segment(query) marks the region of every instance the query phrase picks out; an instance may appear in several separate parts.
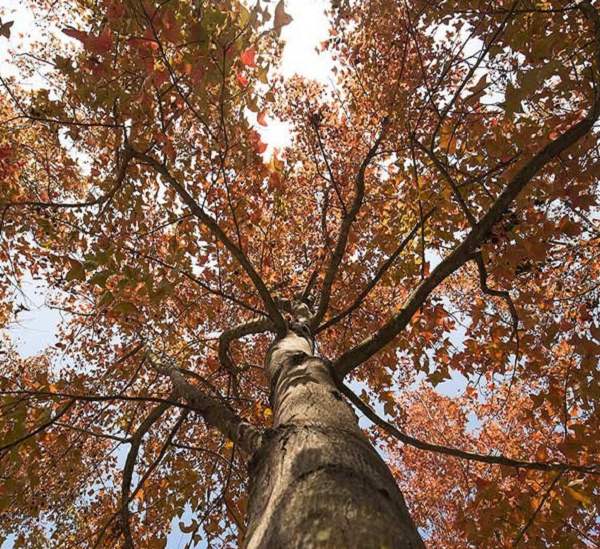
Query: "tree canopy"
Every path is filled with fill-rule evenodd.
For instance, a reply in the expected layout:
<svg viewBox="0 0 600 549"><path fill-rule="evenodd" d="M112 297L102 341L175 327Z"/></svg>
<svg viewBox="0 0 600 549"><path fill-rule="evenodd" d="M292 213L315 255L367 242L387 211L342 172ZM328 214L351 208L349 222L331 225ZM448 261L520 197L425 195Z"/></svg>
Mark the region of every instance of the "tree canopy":
<svg viewBox="0 0 600 549"><path fill-rule="evenodd" d="M32 0L38 39L11 57L19 76L0 75L0 321L5 329L18 318L21 282L34 278L47 288L51 306L65 312L56 343L35 356L22 357L7 334L0 344L0 537L15 547L99 548L118 547L237 547L243 540L247 498L247 464L254 433L270 428L273 414L263 362L273 336L284 333L295 302L309 304L318 353L327 359L342 394L370 421L363 424L397 479L428 548L599 547L600 401L600 229L599 220L600 12L590 0L332 0L329 14L332 34L320 47L334 56L336 80L330 86L278 74L282 28L291 22L283 1L195 0ZM264 129L275 118L290 125L293 143L283 150L268 151ZM447 395L435 387L452 377L465 380L455 394ZM11 21L2 16L0 40L11 38Z"/></svg>

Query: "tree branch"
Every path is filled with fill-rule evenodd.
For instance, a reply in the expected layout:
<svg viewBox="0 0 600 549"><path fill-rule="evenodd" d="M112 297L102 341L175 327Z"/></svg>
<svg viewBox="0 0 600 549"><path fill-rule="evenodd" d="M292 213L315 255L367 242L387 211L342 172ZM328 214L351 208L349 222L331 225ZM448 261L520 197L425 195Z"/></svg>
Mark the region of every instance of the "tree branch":
<svg viewBox="0 0 600 549"><path fill-rule="evenodd" d="M410 242L417 232L434 212L435 208L426 213L422 220L417 223L406 237L402 241L399 246L379 268L375 276L363 290L350 306L345 310L318 327L314 334L316 334L334 325L347 316L359 307L367 296L377 284Z"/></svg>
<svg viewBox="0 0 600 549"><path fill-rule="evenodd" d="M155 370L162 374L170 377L176 395L184 399L190 408L200 414L208 425L217 429L230 440L236 444L249 455L253 454L262 443L262 433L253 425L239 417L228 405L215 398L204 393L185 379L181 372L170 359L165 360L160 358L151 350L147 348L146 355Z"/></svg>
<svg viewBox="0 0 600 549"><path fill-rule="evenodd" d="M97 205L102 205L110 201L116 194L123 185L126 175L126 171L129 163L133 156L133 152L131 148L127 146L123 149L122 158L118 171L115 183L111 189L105 194L93 200L82 202L74 202L60 203L37 201L30 201L8 202L3 204L6 208L19 207L34 207L46 209L77 209L89 207Z"/></svg>
<svg viewBox="0 0 600 549"><path fill-rule="evenodd" d="M180 182L172 175L166 166L147 154L136 153L136 157L148 163L171 185L194 214L229 251L245 270L262 299L272 321L279 335L284 335L286 331L285 322L270 293L263 281L241 249L237 247L211 216L207 214Z"/></svg>
<svg viewBox="0 0 600 549"><path fill-rule="evenodd" d="M357 173L355 195L350 210L343 216L339 234L334 252L328 265L323 284L319 305L311 323L312 327L316 327L322 320L327 310L331 294L332 285L344 255L349 234L351 227L359 212L363 201L365 190L365 179L366 171L375 156L384 136L389 124L389 120L386 116L382 123L382 128L378 136L361 164Z"/></svg>
<svg viewBox="0 0 600 549"><path fill-rule="evenodd" d="M234 375L238 374L238 370L229 353L229 348L232 342L235 340L248 335L261 333L273 329L273 325L270 319L266 318L260 318L247 321L222 332L219 338L219 346L218 355L221 363L227 371Z"/></svg>
<svg viewBox="0 0 600 549"><path fill-rule="evenodd" d="M530 528L538 514L545 504L554 487L558 481L561 477L564 471L560 471L556 476L551 483L534 512L528 521L515 540L512 546L513 548L517 546L529 528Z"/></svg>
<svg viewBox="0 0 600 549"><path fill-rule="evenodd" d="M165 402L157 405L147 416L131 438L131 444L123 471L122 487L121 492L121 507L122 529L125 549L134 549L134 545L130 526L129 515L130 489L135 465L139 451L139 448L143 437L150 429L171 406L169 402Z"/></svg>
<svg viewBox="0 0 600 549"><path fill-rule="evenodd" d="M396 427L379 416L370 405L364 402L347 386L342 382L337 381L337 385L340 390L349 400L357 408L372 422L390 435L403 443L423 450L452 456L457 458L497 465L512 467L520 469L547 471L574 471L594 475L600 475L600 469L594 466L583 466L564 463L555 463L533 462L512 459L502 456L483 455L458 449L430 443L418 439L404 433Z"/></svg>
<svg viewBox="0 0 600 549"><path fill-rule="evenodd" d="M54 417L43 423L38 427L31 432L13 441L0 445L0 452L10 449L35 436L59 421L72 407L75 403L75 400L72 400L66 404L61 411L57 413Z"/></svg>
<svg viewBox="0 0 600 549"><path fill-rule="evenodd" d="M513 326L513 334L516 340L517 348L519 347L519 341L518 328L519 320L516 308L509 291L493 289L488 286L487 279L488 274L486 270L483 258L481 252L478 252L473 256L478 268L481 288L485 294L502 298L506 302L510 312ZM517 363L519 353L517 350Z"/></svg>
<svg viewBox="0 0 600 549"><path fill-rule="evenodd" d="M431 293L448 277L468 261L486 239L496 223L498 223L511 204L533 178L551 161L591 131L600 114L600 91L596 89L593 103L587 116L564 132L555 140L550 142L521 167L492 205L488 211L477 223L465 238L415 289L407 299L400 311L385 323L380 329L353 348L341 355L333 365L335 375L340 379L371 357L393 340L409 323L416 311L420 308ZM588 0L583 0L579 5L594 25L596 47L595 72L600 76L600 16Z"/></svg>

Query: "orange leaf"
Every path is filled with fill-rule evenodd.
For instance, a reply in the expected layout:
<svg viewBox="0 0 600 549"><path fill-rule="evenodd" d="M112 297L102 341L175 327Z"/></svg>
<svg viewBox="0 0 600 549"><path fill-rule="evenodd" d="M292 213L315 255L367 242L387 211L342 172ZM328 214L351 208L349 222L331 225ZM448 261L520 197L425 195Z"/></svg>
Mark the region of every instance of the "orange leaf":
<svg viewBox="0 0 600 549"><path fill-rule="evenodd" d="M259 124L266 127L267 125L265 118L266 118L266 111L264 110L258 114L257 119L258 124Z"/></svg>

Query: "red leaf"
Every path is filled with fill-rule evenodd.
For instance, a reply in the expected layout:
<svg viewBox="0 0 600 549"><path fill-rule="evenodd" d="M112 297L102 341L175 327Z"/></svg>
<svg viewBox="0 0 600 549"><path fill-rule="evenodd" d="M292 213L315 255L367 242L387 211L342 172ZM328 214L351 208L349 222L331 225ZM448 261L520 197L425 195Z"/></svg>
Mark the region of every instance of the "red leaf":
<svg viewBox="0 0 600 549"><path fill-rule="evenodd" d="M89 37L88 42L86 45L92 52L97 54L101 54L105 53L109 51L112 45L112 38L111 33L109 27L105 27L100 35L96 37Z"/></svg>
<svg viewBox="0 0 600 549"><path fill-rule="evenodd" d="M255 144L255 148L256 152L260 154L264 153L267 149L267 144L266 144L261 141L259 141L259 142Z"/></svg>
<svg viewBox="0 0 600 549"><path fill-rule="evenodd" d="M260 134L254 130L249 130L249 137L253 147L254 151L260 154L264 153L267 148L267 143L262 142Z"/></svg>
<svg viewBox="0 0 600 549"><path fill-rule="evenodd" d="M114 2L108 5L106 15L108 20L118 20L123 18L127 15L127 10L126 6L121 3Z"/></svg>
<svg viewBox="0 0 600 549"><path fill-rule="evenodd" d="M255 67L257 66L255 60L255 50L253 49L249 49L245 51L240 55L240 61L245 65L249 67Z"/></svg>
<svg viewBox="0 0 600 549"><path fill-rule="evenodd" d="M10 156L13 152L11 147L7 145L2 145L4 146L0 146L0 160L2 160Z"/></svg>
<svg viewBox="0 0 600 549"><path fill-rule="evenodd" d="M244 87L248 85L248 80L242 73L238 73L236 77L236 80Z"/></svg>
<svg viewBox="0 0 600 549"><path fill-rule="evenodd" d="M85 44L87 41L89 37L90 36L86 33L73 28L66 28L62 30L64 34L81 42Z"/></svg>

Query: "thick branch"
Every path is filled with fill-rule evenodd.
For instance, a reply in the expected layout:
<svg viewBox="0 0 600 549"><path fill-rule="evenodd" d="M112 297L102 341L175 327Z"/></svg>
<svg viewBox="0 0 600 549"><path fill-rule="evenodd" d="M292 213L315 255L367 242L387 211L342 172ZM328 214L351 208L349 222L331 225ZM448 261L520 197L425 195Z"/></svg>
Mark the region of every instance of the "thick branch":
<svg viewBox="0 0 600 549"><path fill-rule="evenodd" d="M458 449L430 443L415 438L402 432L396 427L379 416L370 405L364 402L348 387L342 382L338 382L339 389L350 401L357 408L373 423L398 440L405 444L424 450L447 455L463 459L496 465L500 465L523 469L546 471L574 471L596 475L600 475L600 470L593 466L584 466L560 463L532 462L512 459L502 456L483 455Z"/></svg>
<svg viewBox="0 0 600 549"><path fill-rule="evenodd" d="M364 300L385 274L410 242L417 232L425 223L435 210L432 209L426 213L422 220L418 222L408 235L405 237L399 246L379 268L375 276L363 290L350 306L345 310L318 327L315 333L318 333L326 329L335 324L350 314L359 307L360 307Z"/></svg>
<svg viewBox="0 0 600 549"><path fill-rule="evenodd" d="M200 414L208 425L217 429L230 440L241 447L243 451L250 455L260 446L262 437L261 431L248 422L239 417L229 406L218 399L204 393L198 388L187 381L175 365L159 358L153 351L147 350L147 357L154 368L159 372L170 377L176 394L185 400L190 408Z"/></svg>
<svg viewBox="0 0 600 549"><path fill-rule="evenodd" d="M165 165L149 155L138 153L136 156L150 165L172 186L192 212L228 250L244 269L261 297L279 335L284 335L286 330L285 322L270 293L260 276L242 250L236 246L214 219L202 208L185 188L170 172Z"/></svg>
<svg viewBox="0 0 600 549"><path fill-rule="evenodd" d="M230 344L235 340L248 335L262 333L273 328L273 324L268 318L252 319L230 329L223 331L219 338L219 359L222 365L232 374L237 374L237 368L229 353Z"/></svg>
<svg viewBox="0 0 600 549"><path fill-rule="evenodd" d="M496 223L498 223L511 204L533 178L551 161L591 131L600 114L600 93L596 91L594 102L586 118L577 123L553 141L549 143L526 163L520 169L497 198L488 211L472 229L466 237L416 288L407 299L400 311L396 314L377 331L352 349L340 356L334 364L334 371L338 378L342 378L355 368L371 357L393 340L409 323L415 312L420 308L431 293L448 277L468 261L486 239ZM595 63L600 62L600 17L590 3L585 1L579 5L593 21L595 30L598 58ZM595 72L600 75L600 71L596 66Z"/></svg>
<svg viewBox="0 0 600 549"><path fill-rule="evenodd" d="M339 234L335 249L328 265L323 284L320 301L316 314L312 321L313 327L318 326L326 313L331 295L332 285L344 255L351 227L355 220L361 208L365 191L365 178L366 172L371 162L376 155L379 147L384 137L385 131L389 123L387 117L382 124L382 129L360 166L357 174L355 194L350 210L343 216Z"/></svg>

